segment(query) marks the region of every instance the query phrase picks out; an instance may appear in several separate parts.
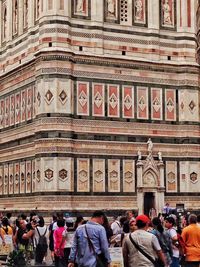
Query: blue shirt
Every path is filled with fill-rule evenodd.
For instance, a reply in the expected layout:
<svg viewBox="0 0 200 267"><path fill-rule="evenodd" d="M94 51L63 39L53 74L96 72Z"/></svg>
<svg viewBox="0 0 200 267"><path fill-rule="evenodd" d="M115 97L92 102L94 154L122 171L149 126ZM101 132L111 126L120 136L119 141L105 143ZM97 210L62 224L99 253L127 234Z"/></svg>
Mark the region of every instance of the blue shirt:
<svg viewBox="0 0 200 267"><path fill-rule="evenodd" d="M96 257L94 251L89 247L88 240L86 232L85 227L87 227L87 232L90 239L94 247L96 254L100 254L102 253L109 264L111 262L111 260L108 248L108 243L105 230L104 227L97 223L91 221L87 221L86 225L82 225L77 228L74 237L74 239L69 258L69 261L78 263L78 266L87 267L92 267L96 266Z"/></svg>

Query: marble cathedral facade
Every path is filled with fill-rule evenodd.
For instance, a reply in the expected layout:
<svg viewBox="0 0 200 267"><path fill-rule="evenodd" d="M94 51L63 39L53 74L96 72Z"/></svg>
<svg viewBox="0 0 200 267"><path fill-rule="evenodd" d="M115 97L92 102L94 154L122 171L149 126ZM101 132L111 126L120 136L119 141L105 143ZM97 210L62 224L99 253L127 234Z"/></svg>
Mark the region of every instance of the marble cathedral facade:
<svg viewBox="0 0 200 267"><path fill-rule="evenodd" d="M139 213L153 205L159 212L166 201L172 206L183 202L188 209L200 209L200 184L199 69L196 46L196 14L198 7L198 0L35 0L0 0L0 185L0 210L78 210L85 211L99 209L117 210L122 209L139 209Z"/></svg>

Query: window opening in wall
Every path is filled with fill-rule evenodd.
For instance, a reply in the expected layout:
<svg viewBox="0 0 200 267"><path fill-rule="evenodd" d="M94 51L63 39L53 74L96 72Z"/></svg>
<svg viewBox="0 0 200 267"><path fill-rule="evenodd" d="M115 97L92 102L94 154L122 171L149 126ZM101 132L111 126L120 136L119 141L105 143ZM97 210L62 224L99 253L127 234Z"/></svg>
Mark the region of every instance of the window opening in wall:
<svg viewBox="0 0 200 267"><path fill-rule="evenodd" d="M81 46L79 46L79 51L83 51L83 47Z"/></svg>
<svg viewBox="0 0 200 267"><path fill-rule="evenodd" d="M49 42L49 47L52 47L52 42Z"/></svg>
<svg viewBox="0 0 200 267"><path fill-rule="evenodd" d="M6 7L5 7L3 15L3 40L4 42L6 38L7 24L7 11Z"/></svg>
<svg viewBox="0 0 200 267"><path fill-rule="evenodd" d="M35 3L35 20L38 20L40 15L40 0L36 0Z"/></svg>
<svg viewBox="0 0 200 267"><path fill-rule="evenodd" d="M120 3L120 18L121 22L127 22L128 20L128 1L126 0L121 0Z"/></svg>
<svg viewBox="0 0 200 267"><path fill-rule="evenodd" d="M126 51L122 51L122 55L126 55Z"/></svg>
<svg viewBox="0 0 200 267"><path fill-rule="evenodd" d="M24 0L24 5L23 20L23 27L26 28L28 24L28 0Z"/></svg>
<svg viewBox="0 0 200 267"><path fill-rule="evenodd" d="M171 56L168 56L168 60L171 60Z"/></svg>
<svg viewBox="0 0 200 267"><path fill-rule="evenodd" d="M13 34L17 34L18 30L18 4L17 0L16 0L14 1L13 2Z"/></svg>

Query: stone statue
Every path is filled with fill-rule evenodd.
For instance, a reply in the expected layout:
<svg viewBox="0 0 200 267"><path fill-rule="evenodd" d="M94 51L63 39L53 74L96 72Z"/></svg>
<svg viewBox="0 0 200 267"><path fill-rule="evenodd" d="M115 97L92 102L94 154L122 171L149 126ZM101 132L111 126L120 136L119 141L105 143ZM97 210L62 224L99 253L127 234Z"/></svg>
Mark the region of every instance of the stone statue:
<svg viewBox="0 0 200 267"><path fill-rule="evenodd" d="M170 7L169 2L170 1L166 0L165 1L162 8L163 10L163 23L166 24L170 25L172 24L171 17L171 11Z"/></svg>
<svg viewBox="0 0 200 267"><path fill-rule="evenodd" d="M111 16L115 15L115 0L107 0L107 4L108 14L113 15Z"/></svg>
<svg viewBox="0 0 200 267"><path fill-rule="evenodd" d="M142 157L141 151L138 151L138 161L141 161Z"/></svg>
<svg viewBox="0 0 200 267"><path fill-rule="evenodd" d="M83 13L84 11L84 0L77 0L76 7L76 12Z"/></svg>
<svg viewBox="0 0 200 267"><path fill-rule="evenodd" d="M136 0L135 3L135 16L136 20L141 20L142 16L143 4L142 0Z"/></svg>
<svg viewBox="0 0 200 267"><path fill-rule="evenodd" d="M152 155L153 145L153 141L152 143L151 138L149 138L147 142L147 147L148 145L147 149L150 155L151 153Z"/></svg>
<svg viewBox="0 0 200 267"><path fill-rule="evenodd" d="M158 152L158 158L161 163L162 161L162 153L160 152Z"/></svg>

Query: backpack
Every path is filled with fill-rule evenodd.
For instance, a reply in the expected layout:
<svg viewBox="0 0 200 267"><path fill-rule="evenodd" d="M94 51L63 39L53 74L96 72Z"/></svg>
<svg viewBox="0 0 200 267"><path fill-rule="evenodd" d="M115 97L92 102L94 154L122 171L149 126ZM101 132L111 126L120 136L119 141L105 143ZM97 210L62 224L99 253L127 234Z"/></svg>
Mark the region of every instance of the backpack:
<svg viewBox="0 0 200 267"><path fill-rule="evenodd" d="M167 232L165 231L162 233L160 233L160 232L156 230L156 233L155 234L158 239L159 242L162 249L164 253L169 253L169 254L171 257L173 253L172 250L172 245L171 238Z"/></svg>
<svg viewBox="0 0 200 267"><path fill-rule="evenodd" d="M36 247L36 249L44 252L47 252L48 245L47 243L47 239L45 235L46 235L47 229L47 227L43 235L40 235L40 233L37 227L36 228L36 229L38 233L39 237Z"/></svg>

